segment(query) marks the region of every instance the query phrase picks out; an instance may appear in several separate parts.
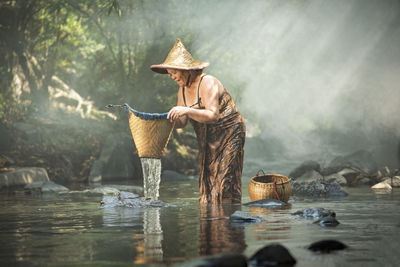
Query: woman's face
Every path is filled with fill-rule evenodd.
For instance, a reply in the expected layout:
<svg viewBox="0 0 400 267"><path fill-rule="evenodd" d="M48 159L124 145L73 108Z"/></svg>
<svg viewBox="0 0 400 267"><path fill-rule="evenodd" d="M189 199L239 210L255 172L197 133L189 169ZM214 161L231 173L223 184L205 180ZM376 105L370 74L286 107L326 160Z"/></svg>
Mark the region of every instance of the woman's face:
<svg viewBox="0 0 400 267"><path fill-rule="evenodd" d="M187 80L187 78L184 72L180 70L172 69L167 69L167 71L172 80L173 80L181 87L183 87L185 84Z"/></svg>

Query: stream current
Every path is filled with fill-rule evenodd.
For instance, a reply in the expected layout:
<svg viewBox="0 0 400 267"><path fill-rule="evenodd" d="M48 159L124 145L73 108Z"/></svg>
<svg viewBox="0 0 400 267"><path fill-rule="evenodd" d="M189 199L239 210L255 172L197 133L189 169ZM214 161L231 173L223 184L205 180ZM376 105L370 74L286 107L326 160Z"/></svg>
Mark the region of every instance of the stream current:
<svg viewBox="0 0 400 267"><path fill-rule="evenodd" d="M390 193L379 193L372 191L369 187L355 188L344 188L350 195L342 198L291 198L289 208L281 209L256 208L239 205L227 205L212 207L198 205L198 185L197 178L183 181L160 182L160 199L168 203L168 207L139 209L127 208L100 208L101 196L88 196L72 194L54 195L34 195L16 194L10 191L0 193L0 266L30 265L121 266L163 266L174 265L201 256L223 253L241 253L249 257L265 245L278 242L288 248L297 261L297 266L398 266L400 259L400 190L394 190ZM340 223L336 228L323 228L309 220L291 215L294 211L312 207L321 207L334 210ZM329 254L319 254L308 251L305 247L311 243L324 239L336 239L348 245L349 249ZM256 224L237 225L231 222L228 217L236 210L240 210L263 217L266 221ZM248 178L243 178L243 204L250 201L247 192Z"/></svg>

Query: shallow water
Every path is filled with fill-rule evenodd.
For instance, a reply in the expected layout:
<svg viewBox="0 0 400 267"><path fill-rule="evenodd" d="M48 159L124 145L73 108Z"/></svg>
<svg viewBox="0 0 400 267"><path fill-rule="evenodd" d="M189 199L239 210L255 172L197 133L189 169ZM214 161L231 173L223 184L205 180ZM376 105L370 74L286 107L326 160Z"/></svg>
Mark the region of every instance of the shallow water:
<svg viewBox="0 0 400 267"><path fill-rule="evenodd" d="M169 207L142 209L116 208L103 209L99 207L100 197L91 196L45 195L29 195L6 193L0 193L0 266L21 265L112 265L116 266L137 264L146 266L173 265L199 256L228 252L242 253L249 257L262 247L273 242L279 242L288 248L297 260L297 266L397 266L400 261L398 249L400 245L400 189L388 194L378 194L368 188L345 188L349 193L349 197L330 199L290 199L290 208L282 209L252 208L239 205L226 205L218 207L199 207L197 203L197 180L161 183L160 190L160 199L168 203ZM322 207L334 210L341 224L335 228L323 228L309 220L291 215L294 211L312 207ZM337 239L348 245L350 249L330 254L317 254L306 250L305 246L322 239ZM242 225L231 224L228 217L238 209L263 217L267 220L258 224ZM243 203L248 202L247 187L249 179L243 179Z"/></svg>

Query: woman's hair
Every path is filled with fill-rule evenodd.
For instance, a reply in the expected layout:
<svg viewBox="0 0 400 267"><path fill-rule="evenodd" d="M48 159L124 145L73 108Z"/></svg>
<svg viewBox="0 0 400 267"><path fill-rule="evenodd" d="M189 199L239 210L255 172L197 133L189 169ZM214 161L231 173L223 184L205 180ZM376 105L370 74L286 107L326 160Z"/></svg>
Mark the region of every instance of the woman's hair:
<svg viewBox="0 0 400 267"><path fill-rule="evenodd" d="M195 79L200 75L201 75L203 71L202 69L200 70L190 70L184 71L187 73L187 77L186 86L190 86Z"/></svg>

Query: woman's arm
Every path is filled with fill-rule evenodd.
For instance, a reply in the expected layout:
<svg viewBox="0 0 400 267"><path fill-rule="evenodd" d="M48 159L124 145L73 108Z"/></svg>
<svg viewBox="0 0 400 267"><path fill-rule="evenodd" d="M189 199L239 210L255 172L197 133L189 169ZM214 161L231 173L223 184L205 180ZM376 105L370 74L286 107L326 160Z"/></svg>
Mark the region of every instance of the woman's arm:
<svg viewBox="0 0 400 267"><path fill-rule="evenodd" d="M172 121L170 122L175 121L175 128L184 128L187 124L188 117L187 115L177 116L175 120L171 120L169 113L167 118ZM178 95L177 106L180 107L185 108L183 99L182 94L182 87L180 87L178 91Z"/></svg>

